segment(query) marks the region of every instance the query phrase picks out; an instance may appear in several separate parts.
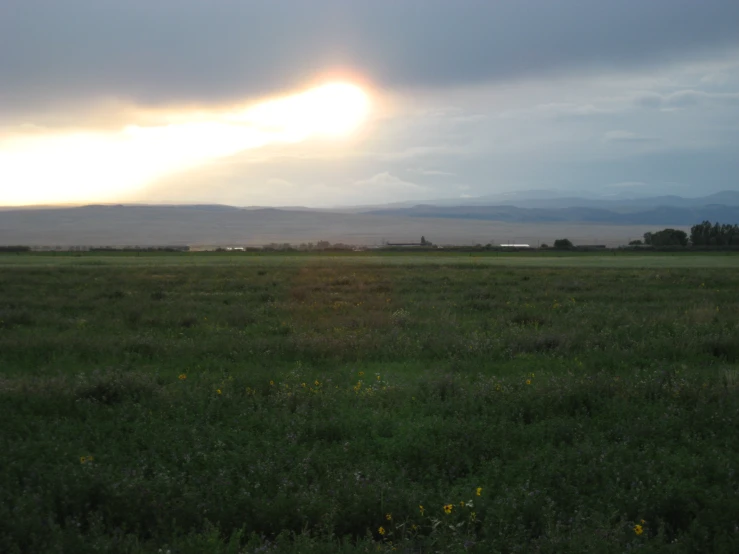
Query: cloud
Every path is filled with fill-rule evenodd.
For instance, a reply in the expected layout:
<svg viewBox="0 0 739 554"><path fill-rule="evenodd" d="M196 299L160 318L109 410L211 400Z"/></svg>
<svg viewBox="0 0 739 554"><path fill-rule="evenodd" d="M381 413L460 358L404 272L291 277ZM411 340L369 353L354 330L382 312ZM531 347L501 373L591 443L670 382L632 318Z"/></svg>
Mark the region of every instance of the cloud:
<svg viewBox="0 0 739 554"><path fill-rule="evenodd" d="M719 52L709 59L698 58L646 68L592 66L593 72L506 81L506 77L458 86L453 80L439 88L378 88L374 97L376 110L358 133L339 141L324 139L295 144L276 143L214 160L196 169L178 172L148 185L129 198L109 201L217 202L238 205L349 205L492 194L507 190L552 189L571 191L599 189L624 196L718 191L736 187L739 108L732 103L732 91L739 90L739 65ZM112 116L111 128L170 124L167 114L220 113L251 102L173 107L168 102L182 92L204 102L219 98L221 82L215 73L203 82L214 87L170 92L161 88L163 104L143 107L122 99L93 103L95 120ZM66 110L53 113L60 122L55 131L85 130L86 119ZM107 189L119 176L118 166L104 164L99 174L89 181ZM26 128L29 134L45 132L47 120L37 121L34 110ZM731 78L719 86L701 81L704 75L722 71ZM19 115L10 123L0 107L0 135L26 118ZM1 79L0 105L17 82ZM60 172L53 170L54 187L69 188L74 179L59 178ZM646 183L608 189L604 183ZM213 142L198 134L195 141L209 147ZM131 119L119 113L120 106L130 106ZM0 48L0 60L17 54ZM31 160L27 167L51 167L36 160ZM0 197L9 188L0 177ZM555 64L553 71L566 73L567 67ZM0 33L0 43L6 44L6 36ZM87 148L80 155L89 158Z"/></svg>
<svg viewBox="0 0 739 554"><path fill-rule="evenodd" d="M633 101L636 106L647 108L659 108L663 106L665 100L663 95L655 92L644 92L635 95Z"/></svg>
<svg viewBox="0 0 739 554"><path fill-rule="evenodd" d="M221 110L206 114L172 114L172 122L154 126L129 125L113 132L44 133L24 127L22 132L7 132L0 136L0 182L8 184L0 190L0 202L7 205L18 205L48 202L103 201L147 187L172 175L189 171L233 157L242 152L275 144L293 144L312 139L344 136L364 121L364 95L357 87L329 86L231 111ZM356 95L358 102L345 102Z"/></svg>
<svg viewBox="0 0 739 554"><path fill-rule="evenodd" d="M354 182L354 187L370 187L374 189L388 189L394 192L404 189L414 191L421 191L426 188L411 182L405 181L398 177L388 172L384 172L373 175L372 177Z"/></svg>
<svg viewBox="0 0 739 554"><path fill-rule="evenodd" d="M612 130L605 133L602 140L607 143L631 143L652 142L658 139L651 137L642 136L632 132L623 130Z"/></svg>
<svg viewBox="0 0 739 554"><path fill-rule="evenodd" d="M623 106L613 105L596 105L592 102L583 103L565 102L539 104L529 107L506 110L500 113L498 117L502 119L521 119L544 118L560 119L577 118L585 118L591 116L599 116L615 114L623 110ZM613 99L604 99L603 101L613 104Z"/></svg>
<svg viewBox="0 0 739 554"><path fill-rule="evenodd" d="M654 92L646 92L635 95L634 102L637 106L656 109L676 109L685 108L702 105L705 106L739 106L739 93L735 92L710 92L690 89L686 89L667 94L661 94Z"/></svg>
<svg viewBox="0 0 739 554"><path fill-rule="evenodd" d="M366 152L364 156L375 158L379 161L380 160L388 161L436 156L463 155L466 151L464 147L447 145L434 145L432 146L412 146L396 151L374 152Z"/></svg>
<svg viewBox="0 0 739 554"><path fill-rule="evenodd" d="M295 188L295 185L291 182L287 180L273 177L268 179L266 183L268 187L272 188L273 187L282 188L280 189L288 188L290 189Z"/></svg>
<svg viewBox="0 0 739 554"><path fill-rule="evenodd" d="M605 185L605 187L610 188L624 188L628 189L645 187L649 185L645 182L637 181L626 181L624 182L614 183Z"/></svg>
<svg viewBox="0 0 739 554"><path fill-rule="evenodd" d="M245 0L174 0L107 2L96 0L34 0L0 3L0 73L3 77L0 94L4 108L27 109L99 98L126 99L140 104L222 102L305 86L306 82L328 75L357 75L385 88L437 88L532 77L555 76L570 72L601 71L674 61L739 44L739 3L731 0L622 0L618 2L594 2L590 0L502 0L494 2L453 2L442 0L315 0L310 2Z"/></svg>
<svg viewBox="0 0 739 554"><path fill-rule="evenodd" d="M411 168L407 170L412 173L427 176L454 176L455 174L451 172L433 169L415 168Z"/></svg>
<svg viewBox="0 0 739 554"><path fill-rule="evenodd" d="M728 74L724 72L715 72L704 75L701 79L700 82L704 84L711 85L723 85L729 82L730 78Z"/></svg>
<svg viewBox="0 0 739 554"><path fill-rule="evenodd" d="M669 95L666 100L667 105L671 107L681 107L692 106L700 104L717 104L724 105L739 106L739 93L725 93L707 92L695 90L682 90Z"/></svg>

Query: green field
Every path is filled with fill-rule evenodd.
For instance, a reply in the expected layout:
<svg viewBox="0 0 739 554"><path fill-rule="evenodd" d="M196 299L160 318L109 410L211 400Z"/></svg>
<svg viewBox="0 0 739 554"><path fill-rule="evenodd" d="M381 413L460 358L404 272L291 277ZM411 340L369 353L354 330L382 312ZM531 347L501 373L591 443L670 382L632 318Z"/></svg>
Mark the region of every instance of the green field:
<svg viewBox="0 0 739 554"><path fill-rule="evenodd" d="M252 252L228 254L217 252L168 253L145 252L81 253L66 252L50 253L0 254L0 267L119 266L212 266L216 265L285 266L388 265L414 266L419 265L476 265L540 267L653 268L739 268L739 252L700 253L690 252L652 252L647 254L633 251L581 252L552 251L486 252L481 250L474 252L439 251L429 252L381 252L375 251L339 253L335 252L313 253Z"/></svg>
<svg viewBox="0 0 739 554"><path fill-rule="evenodd" d="M0 552L168 552L175 553L330 552L739 552L739 255L664 254L354 254L348 255L90 255L2 255L0 268Z"/></svg>

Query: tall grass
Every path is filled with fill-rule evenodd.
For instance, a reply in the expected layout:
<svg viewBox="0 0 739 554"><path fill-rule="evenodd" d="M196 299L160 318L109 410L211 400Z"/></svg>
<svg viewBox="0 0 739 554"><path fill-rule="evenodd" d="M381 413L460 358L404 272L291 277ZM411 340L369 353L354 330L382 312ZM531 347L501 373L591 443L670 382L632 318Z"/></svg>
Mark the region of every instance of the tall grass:
<svg viewBox="0 0 739 554"><path fill-rule="evenodd" d="M739 552L738 442L739 278L732 270L499 268L463 265L408 266L329 264L323 266L103 267L5 268L0 273L0 441L0 552L361 552L370 551L443 552Z"/></svg>

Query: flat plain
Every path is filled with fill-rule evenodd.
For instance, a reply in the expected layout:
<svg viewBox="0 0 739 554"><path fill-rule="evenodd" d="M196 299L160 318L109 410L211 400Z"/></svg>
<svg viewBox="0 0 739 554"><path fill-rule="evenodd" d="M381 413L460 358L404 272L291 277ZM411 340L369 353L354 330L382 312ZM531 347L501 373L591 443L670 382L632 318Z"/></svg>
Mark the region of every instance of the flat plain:
<svg viewBox="0 0 739 554"><path fill-rule="evenodd" d="M392 242L417 242L422 235L437 244L520 243L535 245L540 241L551 245L556 238L567 237L577 244L604 244L610 246L622 245L655 229L655 224L619 224L576 222L511 222L448 218L420 218L395 215L378 215L282 209L242 209L226 206L88 206L75 208L0 210L0 231L4 244L79 246L168 245L185 244L209 247L214 245L253 246L272 243L313 243L323 240L359 245L368 244L380 245L385 240ZM688 231L690 227L672 222L674 227Z"/></svg>
<svg viewBox="0 0 739 554"><path fill-rule="evenodd" d="M173 253L149 252L60 252L0 255L0 267L46 267L139 266L153 267L176 266L298 266L321 267L362 265L393 266L476 266L481 265L515 267L554 267L635 268L739 268L739 255L735 252L657 252L641 253L637 251L621 250L569 252L553 250L549 252L538 250L510 252L475 250L470 252L432 250L425 252L381 251L347 252L329 251L320 253L306 252L237 252L233 253L211 252Z"/></svg>
<svg viewBox="0 0 739 554"><path fill-rule="evenodd" d="M739 277L736 254L438 254L256 255L248 254L0 255L0 551L5 552L592 552L739 552Z"/></svg>

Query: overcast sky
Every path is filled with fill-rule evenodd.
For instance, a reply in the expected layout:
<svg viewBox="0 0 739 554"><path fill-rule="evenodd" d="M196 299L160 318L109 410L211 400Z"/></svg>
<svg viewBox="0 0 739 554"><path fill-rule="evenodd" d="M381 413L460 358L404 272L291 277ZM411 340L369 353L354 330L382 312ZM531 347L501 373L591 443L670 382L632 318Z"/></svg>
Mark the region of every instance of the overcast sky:
<svg viewBox="0 0 739 554"><path fill-rule="evenodd" d="M287 0L251 1L239 0L10 0L0 3L0 161L23 168L11 147L19 137L38 139L88 133L112 137L128 125L152 125L164 114L185 114L257 103L337 79L357 83L368 91L372 104L368 120L349 137L341 139L310 138L289 143L277 142L219 156L157 178L136 189L106 188L106 172L96 172L96 191L86 191L90 201L217 202L245 205L334 205L473 196L525 189L553 189L614 195L677 194L692 196L739 187L739 3L735 0L495 0ZM54 170L54 183L26 184L18 173L0 172L0 204L75 200L80 160ZM47 150L40 149L21 163L44 165ZM24 197L17 188L38 189ZM111 156L110 169L115 174L117 161Z"/></svg>

